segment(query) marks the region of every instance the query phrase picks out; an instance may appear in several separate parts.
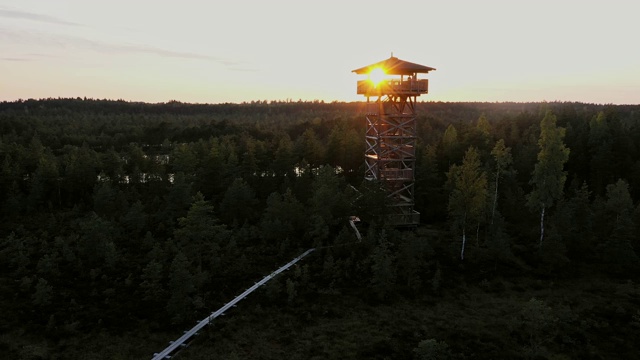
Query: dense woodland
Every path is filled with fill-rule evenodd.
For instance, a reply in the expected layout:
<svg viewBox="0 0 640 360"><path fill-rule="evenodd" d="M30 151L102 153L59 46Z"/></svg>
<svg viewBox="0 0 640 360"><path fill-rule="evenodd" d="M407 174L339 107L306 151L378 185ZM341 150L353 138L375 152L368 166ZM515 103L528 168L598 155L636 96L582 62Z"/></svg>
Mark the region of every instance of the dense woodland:
<svg viewBox="0 0 640 360"><path fill-rule="evenodd" d="M78 98L0 102L0 358L14 359L149 359L193 324L311 246L318 250L239 304L177 356L184 359L499 359L639 359L640 319L640 107L573 103L418 103L416 206L423 224L413 229L395 229L384 224L386 196L379 184L363 181L364 103L278 102L206 105L175 102L152 104ZM358 242L346 219L358 214L363 240Z"/></svg>

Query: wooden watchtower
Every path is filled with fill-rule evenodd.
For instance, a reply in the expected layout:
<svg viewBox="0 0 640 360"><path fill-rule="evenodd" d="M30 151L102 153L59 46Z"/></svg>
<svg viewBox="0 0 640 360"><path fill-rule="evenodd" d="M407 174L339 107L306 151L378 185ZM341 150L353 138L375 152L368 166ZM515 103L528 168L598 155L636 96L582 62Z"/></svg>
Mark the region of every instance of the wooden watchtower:
<svg viewBox="0 0 640 360"><path fill-rule="evenodd" d="M357 93L367 97L368 108L366 120L365 180L380 181L385 187L390 197L387 222L396 226L417 226L420 221L420 214L414 210L414 172L416 160L415 148L417 135L415 103L418 96L428 93L428 79L418 79L418 74L425 74L436 69L430 67L409 62L391 56L390 58L352 71L358 74L366 74L367 79L357 81ZM375 99L374 103L369 102L371 97Z"/></svg>

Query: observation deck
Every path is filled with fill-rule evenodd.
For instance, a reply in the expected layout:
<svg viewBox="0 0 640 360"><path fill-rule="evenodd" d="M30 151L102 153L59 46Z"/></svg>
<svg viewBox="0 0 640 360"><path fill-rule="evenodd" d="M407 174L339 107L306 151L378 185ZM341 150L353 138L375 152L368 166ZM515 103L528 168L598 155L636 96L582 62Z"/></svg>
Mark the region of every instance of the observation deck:
<svg viewBox="0 0 640 360"><path fill-rule="evenodd" d="M393 79L386 79L376 85L371 80L366 79L357 81L357 94L366 96L391 95L420 96L419 95L428 93L428 79L411 80Z"/></svg>

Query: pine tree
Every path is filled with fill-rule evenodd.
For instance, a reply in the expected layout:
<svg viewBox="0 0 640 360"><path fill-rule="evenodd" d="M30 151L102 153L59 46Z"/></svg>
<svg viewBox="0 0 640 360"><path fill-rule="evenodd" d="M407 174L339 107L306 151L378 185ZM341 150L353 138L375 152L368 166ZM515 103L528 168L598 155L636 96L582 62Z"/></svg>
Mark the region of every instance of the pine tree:
<svg viewBox="0 0 640 360"><path fill-rule="evenodd" d="M372 263L371 267L372 271L372 279L371 281L373 288L379 299L384 299L391 290L395 282L396 272L394 266L394 256L391 250L391 244L388 240L385 230L382 230L378 240L378 244L374 249L372 255Z"/></svg>
<svg viewBox="0 0 640 360"><path fill-rule="evenodd" d="M271 167L277 176L285 176L286 174L290 174L293 170L296 162L294 154L294 147L293 143L288 135L284 134L280 139L278 143L277 148L275 151L274 158Z"/></svg>
<svg viewBox="0 0 640 360"><path fill-rule="evenodd" d="M163 212L157 214L159 223L163 223L166 227L170 227L174 225L175 220L185 215L191 204L192 196L192 183L187 181L187 180L183 172L179 172L175 174L173 183L164 198L166 206Z"/></svg>
<svg viewBox="0 0 640 360"><path fill-rule="evenodd" d="M423 274L426 263L426 255L429 250L427 242L422 238L417 237L412 233L408 233L403 239L399 247L398 256L398 276L403 280L405 285L412 290L417 292L422 286L421 272Z"/></svg>
<svg viewBox="0 0 640 360"><path fill-rule="evenodd" d="M499 182L501 176L508 166L512 164L511 147L505 147L504 140L500 139L496 144L490 154L494 157L495 163L495 185L492 209L491 218L491 224L493 224L495 216L498 198L498 194Z"/></svg>
<svg viewBox="0 0 640 360"><path fill-rule="evenodd" d="M189 269L189 261L183 253L178 252L171 264L169 278L169 289L171 294L166 307L167 311L171 317L172 322L177 324L185 321L190 314L194 307L192 297L195 291L194 279Z"/></svg>
<svg viewBox="0 0 640 360"><path fill-rule="evenodd" d="M589 165L590 169L590 187L595 190L595 194L602 195L606 184L614 180L613 175L614 154L613 153L613 137L605 115L602 111L589 122L589 129L588 144L590 159Z"/></svg>
<svg viewBox="0 0 640 360"><path fill-rule="evenodd" d="M221 215L221 219L228 224L236 222L238 226L242 225L245 221L252 221L256 213L255 208L258 203L253 189L241 178L236 178L232 184L228 188L220 204Z"/></svg>
<svg viewBox="0 0 640 360"><path fill-rule="evenodd" d="M53 295L53 289L44 278L39 278L37 283L35 287L35 291L32 296L32 303L39 307L44 307L48 306L51 302Z"/></svg>
<svg viewBox="0 0 640 360"><path fill-rule="evenodd" d="M142 204L140 200L138 200L130 206L129 210L121 217L120 222L128 232L133 236L140 236L146 226L147 219L147 215Z"/></svg>
<svg viewBox="0 0 640 360"><path fill-rule="evenodd" d="M607 261L621 267L637 263L638 258L631 243L635 233L635 227L632 220L633 204L631 196L629 192L629 184L625 181L621 179L614 184L610 184L606 186L607 198L605 205L606 212L610 221L613 226L609 238L604 244L603 255Z"/></svg>
<svg viewBox="0 0 640 360"><path fill-rule="evenodd" d="M141 278L143 280L140 286L143 292L145 300L155 303L162 299L164 294L164 289L162 284L163 276L162 264L155 260L151 260L144 268Z"/></svg>
<svg viewBox="0 0 640 360"><path fill-rule="evenodd" d="M443 135L442 142L442 149L444 153L445 158L448 160L449 164L457 160L458 152L459 154L460 143L458 140L458 132L454 125L450 124L445 131Z"/></svg>
<svg viewBox="0 0 640 360"><path fill-rule="evenodd" d="M414 349L415 356L416 360L446 360L450 359L454 357L452 354L448 344L444 341L438 341L432 338L420 341L417 348Z"/></svg>
<svg viewBox="0 0 640 360"><path fill-rule="evenodd" d="M189 180L194 173L198 166L198 158L191 146L187 144L180 144L175 146L170 157L172 167L175 172L180 172L184 173Z"/></svg>
<svg viewBox="0 0 640 360"><path fill-rule="evenodd" d="M202 269L204 263L218 263L217 258L219 257L220 245L222 241L227 239L229 234L224 225L218 224L218 219L213 216L213 205L206 201L201 193L197 193L193 198L193 202L186 216L178 219L179 226L174 232L174 237L186 256L197 265L197 269Z"/></svg>
<svg viewBox="0 0 640 360"><path fill-rule="evenodd" d="M438 166L438 162L437 147L429 144L422 149L416 168L416 184L415 188L416 206L425 218L438 217L445 213L445 207L446 203L445 198L446 195L443 190L444 177Z"/></svg>
<svg viewBox="0 0 640 360"><path fill-rule="evenodd" d="M299 158L304 159L314 168L324 164L325 153L324 149L325 147L320 140L315 132L312 128L307 128L303 134L296 140L295 149Z"/></svg>
<svg viewBox="0 0 640 360"><path fill-rule="evenodd" d="M591 192L586 182L583 182L580 188L575 189L571 197L565 206L569 207L568 212L565 216L560 218L560 223L558 226L567 245L567 249L570 256L581 257L587 256L593 251L594 227L594 216L591 201L590 202Z"/></svg>
<svg viewBox="0 0 640 360"><path fill-rule="evenodd" d="M304 207L295 197L290 189L286 189L288 190L283 194L275 192L269 195L267 199L267 205L264 211L259 225L261 236L265 239L271 242L287 238L294 238L299 236L308 225Z"/></svg>
<svg viewBox="0 0 640 360"><path fill-rule="evenodd" d="M472 146L476 147L478 151L481 155L483 157L490 151L490 147L492 142L492 130L488 120L484 112L478 119L475 128L469 128L465 133L464 139L464 143L468 146Z"/></svg>

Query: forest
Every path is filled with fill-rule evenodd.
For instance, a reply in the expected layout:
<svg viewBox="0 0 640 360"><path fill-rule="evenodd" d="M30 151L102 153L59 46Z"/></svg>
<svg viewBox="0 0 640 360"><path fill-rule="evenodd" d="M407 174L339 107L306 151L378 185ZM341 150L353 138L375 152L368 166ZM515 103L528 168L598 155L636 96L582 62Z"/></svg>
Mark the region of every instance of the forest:
<svg viewBox="0 0 640 360"><path fill-rule="evenodd" d="M147 103L80 98L0 101L0 359L149 359L204 317L265 276L311 247L317 250L219 318L175 357L181 359L640 359L640 105L610 105L569 102L504 103L416 102L418 139L416 153L415 209L421 213L421 224L414 228L395 228L385 224L384 212L388 199L380 184L364 180L365 102L256 101L238 104ZM361 218L359 242L347 221L353 214Z"/></svg>

